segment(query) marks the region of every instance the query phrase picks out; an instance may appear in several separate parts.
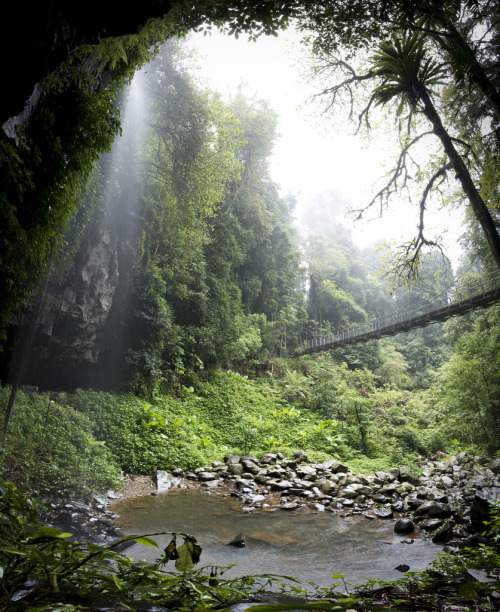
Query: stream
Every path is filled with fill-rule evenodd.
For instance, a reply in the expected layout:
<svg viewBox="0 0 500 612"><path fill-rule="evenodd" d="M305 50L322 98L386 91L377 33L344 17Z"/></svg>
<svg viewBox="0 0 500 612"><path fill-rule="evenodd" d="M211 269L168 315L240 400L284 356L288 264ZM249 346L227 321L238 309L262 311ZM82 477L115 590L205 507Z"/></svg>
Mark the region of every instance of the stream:
<svg viewBox="0 0 500 612"><path fill-rule="evenodd" d="M393 581L403 575L394 569L401 564L410 565L410 571L423 570L443 549L421 535L409 535L415 541L411 544L403 543L404 535L394 533L394 520L369 520L362 515L345 517L329 512L316 512L304 507L291 511L272 508L257 509L245 514L241 500L200 491L180 489L158 495L135 498L121 503L116 509L121 517L116 521L124 535L169 531L186 532L196 537L203 550L199 566L212 565L225 566L236 563L235 567L226 572L225 577L268 573L292 576L326 587L332 584L332 574L347 574L346 580L352 584L363 583L367 577ZM170 540L170 536L155 537L161 550L140 544L135 544L127 550L127 555L137 560L155 561ZM227 544L241 532L246 536L246 547L241 549ZM174 570L172 562L165 568Z"/></svg>

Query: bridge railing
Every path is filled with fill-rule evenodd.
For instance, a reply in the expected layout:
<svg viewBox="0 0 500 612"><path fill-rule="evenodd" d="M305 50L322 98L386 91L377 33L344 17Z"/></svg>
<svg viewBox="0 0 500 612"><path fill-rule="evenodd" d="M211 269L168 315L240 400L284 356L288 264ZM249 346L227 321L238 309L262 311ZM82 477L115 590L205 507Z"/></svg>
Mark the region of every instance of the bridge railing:
<svg viewBox="0 0 500 612"><path fill-rule="evenodd" d="M383 317L377 318L363 324L351 327L325 335L320 335L307 342L307 350L323 346L353 341L361 336L366 336L372 333L383 332L406 323L411 326L412 321L426 317L430 320L435 316L457 305L460 306L469 304L473 305L475 300L486 297L496 291L500 291L500 269L466 283L457 283L445 291L429 300L423 300L418 304Z"/></svg>

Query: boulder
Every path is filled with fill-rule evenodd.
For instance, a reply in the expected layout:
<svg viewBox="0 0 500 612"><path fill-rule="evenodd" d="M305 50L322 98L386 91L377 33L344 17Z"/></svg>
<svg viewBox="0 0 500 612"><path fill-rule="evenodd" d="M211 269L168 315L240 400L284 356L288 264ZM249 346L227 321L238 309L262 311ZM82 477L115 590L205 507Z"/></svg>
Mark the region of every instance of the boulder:
<svg viewBox="0 0 500 612"><path fill-rule="evenodd" d="M241 548L246 547L246 541L245 536L241 533L234 538L227 544L229 545Z"/></svg>
<svg viewBox="0 0 500 612"><path fill-rule="evenodd" d="M449 518L452 514L452 508L448 505L437 502L431 501L432 502L427 502L421 505L415 510L414 514L415 518L416 518L428 515L431 518Z"/></svg>
<svg viewBox="0 0 500 612"><path fill-rule="evenodd" d="M293 483L289 481L285 480L280 480L282 481L277 481L272 484L271 487L272 490L282 491L293 488Z"/></svg>
<svg viewBox="0 0 500 612"><path fill-rule="evenodd" d="M385 519L389 519L393 517L393 513L392 509L388 508L381 508L375 510L374 513L378 518Z"/></svg>
<svg viewBox="0 0 500 612"><path fill-rule="evenodd" d="M277 460L277 454L273 453L265 453L260 460L261 464L275 464Z"/></svg>
<svg viewBox="0 0 500 612"><path fill-rule="evenodd" d="M317 472L315 468L311 466L307 465L299 465L296 470L297 475L301 477L302 478L306 478L312 476L316 477Z"/></svg>
<svg viewBox="0 0 500 612"><path fill-rule="evenodd" d="M414 522L407 518L401 518L396 521L394 528L395 533L402 533L407 534L413 532L415 528Z"/></svg>
<svg viewBox="0 0 500 612"><path fill-rule="evenodd" d="M491 507L489 502L480 495L475 495L473 502L470 509L470 515L471 525L474 530L479 533L482 533L486 528L485 522L491 521Z"/></svg>
<svg viewBox="0 0 500 612"><path fill-rule="evenodd" d="M334 474L339 473L349 473L349 468L345 465L334 459L332 459L316 465L316 468L321 470L328 471Z"/></svg>
<svg viewBox="0 0 500 612"><path fill-rule="evenodd" d="M500 475L500 459L496 459L490 464L489 469L495 474Z"/></svg>
<svg viewBox="0 0 500 612"><path fill-rule="evenodd" d="M226 454L224 458L224 462L229 465L230 464L236 464L240 463L241 458L239 455L231 454Z"/></svg>
<svg viewBox="0 0 500 612"><path fill-rule="evenodd" d="M228 469L229 473L236 476L241 475L243 474L244 470L244 468L242 464L237 462L229 462L228 465Z"/></svg>
<svg viewBox="0 0 500 612"><path fill-rule="evenodd" d="M221 481L218 479L214 479L216 480L208 480L203 482L202 485L203 487L210 488L216 488L219 484Z"/></svg>
<svg viewBox="0 0 500 612"><path fill-rule="evenodd" d="M453 539L454 534L453 533L453 523L449 522L434 535L432 539L433 543L439 544L448 542Z"/></svg>
<svg viewBox="0 0 500 612"><path fill-rule="evenodd" d="M197 475L199 480L201 480L203 482L214 480L214 475L212 472L208 472L204 471L205 472L199 472Z"/></svg>
<svg viewBox="0 0 500 612"><path fill-rule="evenodd" d="M261 468L257 464L257 463L248 458L243 458L241 463L242 463L244 469L248 472L255 475L259 473Z"/></svg>
<svg viewBox="0 0 500 612"><path fill-rule="evenodd" d="M301 450L295 450L293 453L294 458L301 462L308 462L309 460L305 451ZM282 458L285 459L284 455Z"/></svg>
<svg viewBox="0 0 500 612"><path fill-rule="evenodd" d="M289 511L298 509L300 506L300 504L296 502L288 502L290 503L285 503L280 505L281 510L285 510Z"/></svg>
<svg viewBox="0 0 500 612"><path fill-rule="evenodd" d="M444 520L442 519L428 519L419 524L420 529L426 531L434 531L443 526L444 524Z"/></svg>
<svg viewBox="0 0 500 612"><path fill-rule="evenodd" d="M180 479L173 476L169 474L163 470L157 470L156 474L156 478L157 488L158 492L166 491L175 486L180 485Z"/></svg>
<svg viewBox="0 0 500 612"><path fill-rule="evenodd" d="M399 481L406 481L412 484L416 485L420 484L420 479L418 475L414 473L411 469L406 466L399 466Z"/></svg>

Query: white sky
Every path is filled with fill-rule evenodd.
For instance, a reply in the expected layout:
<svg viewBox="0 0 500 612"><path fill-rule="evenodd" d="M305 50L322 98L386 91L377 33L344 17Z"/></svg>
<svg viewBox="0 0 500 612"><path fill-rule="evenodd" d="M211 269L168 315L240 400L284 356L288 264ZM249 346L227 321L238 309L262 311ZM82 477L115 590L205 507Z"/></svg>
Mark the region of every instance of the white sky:
<svg viewBox="0 0 500 612"><path fill-rule="evenodd" d="M276 37L262 37L256 42L248 42L244 36L237 39L214 32L210 35L191 34L187 44L198 51L202 77L207 86L226 96L234 95L242 82L248 85L244 91L249 96L255 95L268 101L278 115L278 138L271 165L271 178L280 185L283 194L291 193L298 197L298 212L306 208L308 199L313 193L331 190L337 192L355 208L360 208L369 201L376 190L373 183L385 175L384 163L389 152L394 152L394 144L380 139L369 143L352 135L353 129L340 115L335 129L332 118L321 117L319 108L307 103L307 99L317 91L318 84L310 85L300 73L298 36L285 32ZM383 218L355 224L347 218L344 223L353 227L353 237L358 246L365 246L377 240L408 239L414 235L417 219L417 210L399 205L395 199L389 210L384 212ZM431 237L433 223L439 232L450 219L450 211L435 215L432 222L429 216L426 226ZM457 256L457 227L448 237L448 253L454 260ZM365 216L370 220L379 215L377 210Z"/></svg>

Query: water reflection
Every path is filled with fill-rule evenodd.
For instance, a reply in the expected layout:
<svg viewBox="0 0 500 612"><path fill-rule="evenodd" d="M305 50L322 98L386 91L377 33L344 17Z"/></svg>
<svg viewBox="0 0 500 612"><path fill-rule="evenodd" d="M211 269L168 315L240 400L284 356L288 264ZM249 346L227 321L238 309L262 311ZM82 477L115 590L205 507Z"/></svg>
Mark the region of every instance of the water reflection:
<svg viewBox="0 0 500 612"><path fill-rule="evenodd" d="M394 580L402 575L393 569L400 564L408 564L412 571L424 569L439 553L442 549L423 537L415 536L412 545L401 543L404 536L393 533L394 521L368 520L363 516L342 517L328 512L313 512L305 508L292 511L262 509L249 513L242 512L242 504L237 500L194 490L178 490L152 497L144 497L122 503L116 509L120 516L118 522L125 535L159 531L181 531L194 535L202 547L202 564L228 565L236 562L237 567L230 570L226 576L263 573L283 574L314 582L322 586L330 586L333 573L349 574L348 581L353 583L360 582L369 577ZM135 544L126 554L138 560L155 560L159 550ZM247 548L236 548L227 544L240 532L246 536ZM165 547L170 537L157 538L160 547Z"/></svg>

